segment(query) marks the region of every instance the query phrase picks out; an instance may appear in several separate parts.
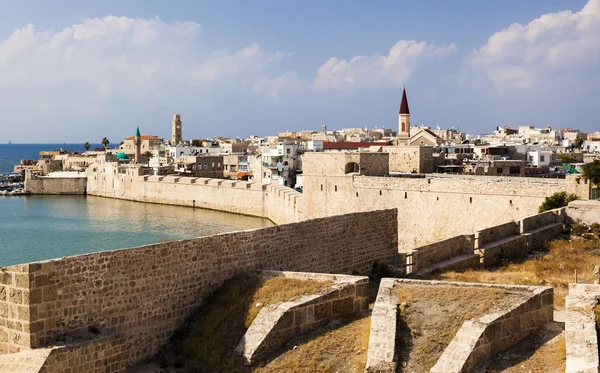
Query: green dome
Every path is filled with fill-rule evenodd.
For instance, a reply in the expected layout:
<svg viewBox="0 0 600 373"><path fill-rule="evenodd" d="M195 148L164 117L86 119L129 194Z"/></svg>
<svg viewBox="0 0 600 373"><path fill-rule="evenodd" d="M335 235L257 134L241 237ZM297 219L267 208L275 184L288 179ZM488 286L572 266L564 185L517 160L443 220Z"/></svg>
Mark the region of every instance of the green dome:
<svg viewBox="0 0 600 373"><path fill-rule="evenodd" d="M128 160L129 158L129 156L122 152L120 152L116 154L116 158L119 160Z"/></svg>

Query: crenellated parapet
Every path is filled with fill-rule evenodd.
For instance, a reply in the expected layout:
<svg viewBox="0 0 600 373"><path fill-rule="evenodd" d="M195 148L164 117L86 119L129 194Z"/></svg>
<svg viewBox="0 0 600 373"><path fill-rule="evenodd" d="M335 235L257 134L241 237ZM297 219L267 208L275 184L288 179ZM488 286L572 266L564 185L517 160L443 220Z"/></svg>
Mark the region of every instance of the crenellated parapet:
<svg viewBox="0 0 600 373"><path fill-rule="evenodd" d="M278 224L282 224L301 221L305 219L304 210L304 199L302 194L290 188L278 185L267 185L255 182L197 177L187 177L175 175L143 175L140 166L123 166L113 162L99 162L88 168L87 172L88 184L87 191L89 195L99 196L145 202L203 208L267 218Z"/></svg>

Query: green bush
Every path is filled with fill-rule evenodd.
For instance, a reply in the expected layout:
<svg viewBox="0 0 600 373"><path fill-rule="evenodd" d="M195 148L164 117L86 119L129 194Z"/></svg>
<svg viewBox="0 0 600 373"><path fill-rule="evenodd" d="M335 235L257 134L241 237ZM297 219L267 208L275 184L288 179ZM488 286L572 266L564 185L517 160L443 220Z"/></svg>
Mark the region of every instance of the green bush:
<svg viewBox="0 0 600 373"><path fill-rule="evenodd" d="M569 202L576 200L579 198L576 194L569 194L564 191L560 192L557 192L545 198L545 199L541 206L539 207L538 212L541 213L550 210L558 208L567 206Z"/></svg>
<svg viewBox="0 0 600 373"><path fill-rule="evenodd" d="M593 162L582 165L583 173L584 178L596 185L600 184L600 160L596 159Z"/></svg>

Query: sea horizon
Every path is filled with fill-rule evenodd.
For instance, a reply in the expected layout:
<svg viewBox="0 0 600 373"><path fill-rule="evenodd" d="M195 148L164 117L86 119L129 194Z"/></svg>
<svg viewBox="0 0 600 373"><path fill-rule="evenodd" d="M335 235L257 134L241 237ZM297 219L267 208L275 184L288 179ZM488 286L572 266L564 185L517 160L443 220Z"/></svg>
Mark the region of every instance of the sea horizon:
<svg viewBox="0 0 600 373"><path fill-rule="evenodd" d="M0 173L6 173L13 172L14 166L19 164L22 159L28 159L39 160L39 151L50 151L62 149L78 152L85 152L84 142L79 143L14 143L10 144L4 143L0 144ZM99 143L90 143L90 149L103 146Z"/></svg>

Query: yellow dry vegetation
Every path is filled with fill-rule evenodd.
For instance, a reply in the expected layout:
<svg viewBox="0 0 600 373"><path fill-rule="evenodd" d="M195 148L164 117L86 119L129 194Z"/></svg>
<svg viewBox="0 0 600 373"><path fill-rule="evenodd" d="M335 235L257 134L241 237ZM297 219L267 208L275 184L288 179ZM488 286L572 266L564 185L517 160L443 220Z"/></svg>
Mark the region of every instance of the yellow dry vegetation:
<svg viewBox="0 0 600 373"><path fill-rule="evenodd" d="M183 337L180 345L177 349L186 360L193 361L205 371L210 372L250 372L250 368L244 367L240 359L232 357L232 351L256 316L262 308L279 302L292 300L303 295L317 294L331 287L333 282L327 281L322 282L281 277L275 277L266 279L249 275L240 275L226 281L220 289L208 300L195 318L193 325L188 329L189 334ZM262 303L262 307L256 307L257 303Z"/></svg>
<svg viewBox="0 0 600 373"><path fill-rule="evenodd" d="M429 277L446 281L475 282L503 284L530 285L545 285L554 287L554 305L556 309L564 308L565 297L568 291L568 283L575 283L575 269L580 281L592 278L594 266L600 264L600 239L590 240L575 239L573 240L556 240L549 243L547 250L536 257L518 262L508 263L493 271L485 270L469 270L462 272L449 272L434 274Z"/></svg>
<svg viewBox="0 0 600 373"><path fill-rule="evenodd" d="M333 373L337 372L354 373L363 373L365 368L370 329L371 316L365 316L358 318L346 320L342 326L331 329L322 334L311 333L303 338L297 345L296 349L290 348L264 367L256 369L253 373ZM297 341L293 341L286 347L291 347Z"/></svg>
<svg viewBox="0 0 600 373"><path fill-rule="evenodd" d="M397 287L398 301L401 305L398 323L400 372L426 372L430 370L450 343L463 323L467 320L480 317L488 313L509 307L516 304L527 297L526 293L479 287L463 287L440 285L426 285L402 284Z"/></svg>
<svg viewBox="0 0 600 373"><path fill-rule="evenodd" d="M528 337L514 346L494 357L485 371L485 373L512 373L533 372L556 373L564 373L566 366L566 351L565 336L564 332L557 333L557 331L552 332L543 326L539 331Z"/></svg>

